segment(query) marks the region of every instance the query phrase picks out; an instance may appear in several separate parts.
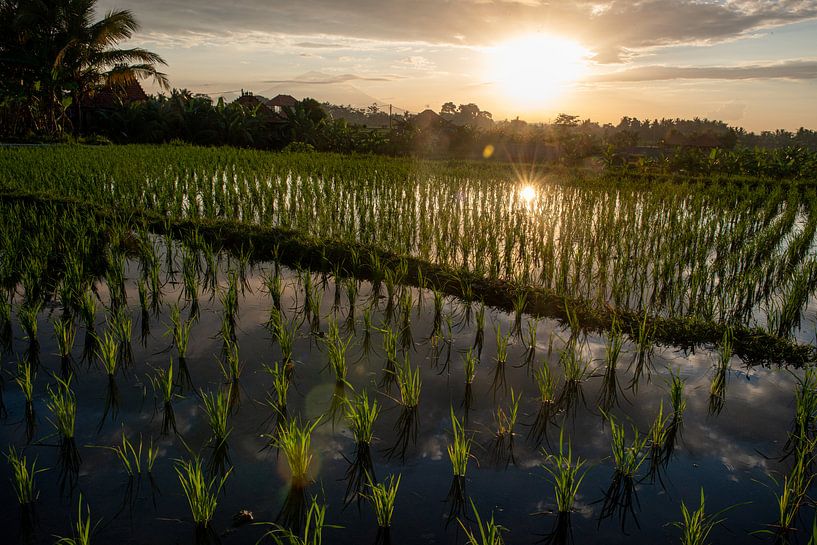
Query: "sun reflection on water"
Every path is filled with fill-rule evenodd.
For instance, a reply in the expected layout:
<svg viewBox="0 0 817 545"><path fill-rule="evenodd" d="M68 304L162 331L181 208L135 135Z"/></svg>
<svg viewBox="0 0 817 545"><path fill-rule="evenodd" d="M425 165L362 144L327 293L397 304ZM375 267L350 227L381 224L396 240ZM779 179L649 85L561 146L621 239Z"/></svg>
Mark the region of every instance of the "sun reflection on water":
<svg viewBox="0 0 817 545"><path fill-rule="evenodd" d="M519 197L525 204L530 205L537 196L537 191L534 186L529 184L525 184L519 189L518 193Z"/></svg>

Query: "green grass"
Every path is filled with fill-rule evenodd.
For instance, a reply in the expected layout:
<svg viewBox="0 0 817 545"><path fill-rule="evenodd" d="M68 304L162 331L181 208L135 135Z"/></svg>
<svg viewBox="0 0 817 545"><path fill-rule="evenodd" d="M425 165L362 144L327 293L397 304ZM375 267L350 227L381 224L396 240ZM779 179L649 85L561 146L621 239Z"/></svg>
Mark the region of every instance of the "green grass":
<svg viewBox="0 0 817 545"><path fill-rule="evenodd" d="M25 339L31 342L36 342L38 334L38 322L37 318L42 308L42 301L27 301L18 308L18 319L22 328L25 333Z"/></svg>
<svg viewBox="0 0 817 545"><path fill-rule="evenodd" d="M224 357L225 361L221 365L222 373L227 380L233 383L237 383L239 381L243 368L243 366L240 360L239 347L237 342L225 338L224 343Z"/></svg>
<svg viewBox="0 0 817 545"><path fill-rule="evenodd" d="M503 365L507 362L508 354L508 349L510 334L504 336L502 333L500 324L498 323L496 327L496 337L497 353L495 359L497 365Z"/></svg>
<svg viewBox="0 0 817 545"><path fill-rule="evenodd" d="M532 373L539 395L539 401L543 404L553 404L555 400L556 381L546 361Z"/></svg>
<svg viewBox="0 0 817 545"><path fill-rule="evenodd" d="M17 363L17 372L14 380L20 388L28 406L32 405L33 400L34 387L36 379L36 373L31 364L25 360L19 360Z"/></svg>
<svg viewBox="0 0 817 545"><path fill-rule="evenodd" d="M142 436L139 436L138 444L132 441L128 438L123 430L120 444L105 448L114 453L115 457L125 471L129 478L137 477L141 475L143 467L143 451L146 455L145 468L150 473L158 455L158 449L153 444L152 439L146 450L144 447Z"/></svg>
<svg viewBox="0 0 817 545"><path fill-rule="evenodd" d="M283 415L286 410L289 386L290 382L283 364L276 362L271 366L264 364L263 368L272 379L272 391L267 393L266 403L279 415Z"/></svg>
<svg viewBox="0 0 817 545"><path fill-rule="evenodd" d="M686 401L684 393L685 383L679 372L671 374L669 386L670 386L670 395L671 405L676 422L680 422L683 418L683 414L686 408Z"/></svg>
<svg viewBox="0 0 817 545"><path fill-rule="evenodd" d="M154 369L154 374L148 377L156 393L163 403L171 403L175 395L174 373L173 362L171 358L167 369L159 368Z"/></svg>
<svg viewBox="0 0 817 545"><path fill-rule="evenodd" d="M365 390L348 402L346 410L346 418L350 429L357 444L371 444L374 434L374 425L380 411L379 405L376 399L372 399L371 403Z"/></svg>
<svg viewBox="0 0 817 545"><path fill-rule="evenodd" d="M274 446L280 449L285 455L294 483L299 484L308 482L310 466L314 456L311 451L311 444L312 434L321 420L302 423L295 419L291 419L283 425L275 436L271 437Z"/></svg>
<svg viewBox="0 0 817 545"><path fill-rule="evenodd" d="M473 383L476 373L476 369L479 362L479 359L472 349L470 347L466 353L464 361L465 383L469 385Z"/></svg>
<svg viewBox="0 0 817 545"><path fill-rule="evenodd" d="M105 151L81 148L69 151L56 146L47 150L4 149L0 155L0 188L8 195L35 197L46 202L76 201L90 214L99 209L128 214L147 225L198 231L202 241L234 239L235 234L247 235L234 243L247 257L251 248L286 259L297 243L305 263L325 258L338 270L383 271L399 260L410 265L390 282L422 280L453 295L489 299L508 309L521 309L521 293L528 294L524 312L534 314L557 307L556 318L566 318L559 301L567 301L579 311L580 325L609 327L610 308L615 308L623 328L646 342L654 331L663 338L682 337L697 344L712 343L724 316L743 322L735 341L742 355L747 347L762 361L762 343L779 338L769 351L803 359L806 353L781 337L790 333L810 291L806 281L816 262L807 251L816 192L806 184L760 184L741 180L656 179L645 188L641 177L571 172L548 177L535 201L523 205L515 198L519 181L509 165L456 162L417 164L398 158L345 157L329 154L276 154L170 146L126 146ZM457 213L415 215L420 205L449 202L457 195L469 196ZM771 308L773 332L747 327L749 315ZM226 178L236 180L228 188L211 181ZM808 214L807 229L801 229L797 217ZM264 186L253 184L261 171L267 177ZM697 241L696 252L689 252L689 240ZM645 335L637 334L642 315ZM409 179L416 191L404 192ZM683 272L671 264L688 263ZM291 179L303 180L294 190ZM193 205L185 195L197 195Z"/></svg>
<svg viewBox="0 0 817 545"><path fill-rule="evenodd" d="M66 358L70 357L76 338L76 328L72 320L59 319L54 321L55 338L57 342L58 351L61 358Z"/></svg>
<svg viewBox="0 0 817 545"><path fill-rule="evenodd" d="M447 448L448 453L452 466L452 470L455 477L465 477L470 456L473 438L466 435L463 425L457 418L452 407L450 413L452 424L452 441Z"/></svg>
<svg viewBox="0 0 817 545"><path fill-rule="evenodd" d="M376 484L369 482L369 493L365 495L371 504L375 512L377 523L379 528L390 528L395 506L396 496L402 476L398 474L396 478L393 474L382 482Z"/></svg>
<svg viewBox="0 0 817 545"><path fill-rule="evenodd" d="M118 367L118 359L117 355L119 346L116 338L112 331L108 331L102 336L97 338L97 357L105 372L111 377L115 375Z"/></svg>
<svg viewBox="0 0 817 545"><path fill-rule="evenodd" d="M43 471L36 469L36 458L29 466L27 456L18 454L14 446L10 446L6 456L8 463L12 470L12 476L11 481L19 504L23 506L28 506L33 504L36 500L38 496L35 479L37 474Z"/></svg>
<svg viewBox="0 0 817 545"><path fill-rule="evenodd" d="M208 480L205 476L204 466L198 457L191 460L176 460L175 469L192 515L193 521L198 527L208 527L213 518L218 504L218 497L232 469L228 470L221 478L213 477Z"/></svg>
<svg viewBox="0 0 817 545"><path fill-rule="evenodd" d="M228 423L230 411L230 393L218 390L215 392L201 392L201 398L203 406L211 432L211 444L217 449L225 445L231 430Z"/></svg>
<svg viewBox="0 0 817 545"><path fill-rule="evenodd" d="M516 395L511 388L510 397L510 405L507 410L502 407L497 407L494 416L497 429L496 434L500 437L513 437L518 415L519 405L521 394Z"/></svg>
<svg viewBox="0 0 817 545"><path fill-rule="evenodd" d="M348 371L348 367L346 353L353 339L352 335L343 341L340 336L337 322L333 320L329 322L328 332L326 336L325 342L327 349L329 366L335 374L336 382L340 384L346 384L346 378Z"/></svg>
<svg viewBox="0 0 817 545"><path fill-rule="evenodd" d="M193 321L184 321L181 317L181 311L178 305L172 305L170 309L170 314L171 326L169 332L172 335L173 343L177 351L178 357L185 359L189 343Z"/></svg>
<svg viewBox="0 0 817 545"><path fill-rule="evenodd" d="M474 521L476 525L476 530L470 529L460 518L458 521L465 535L468 545L503 545L504 541L502 533L507 529L496 523L492 512L491 519L483 521L473 501L471 501L471 505L474 516Z"/></svg>
<svg viewBox="0 0 817 545"><path fill-rule="evenodd" d="M548 475L555 492L557 512L565 514L572 512L576 496L587 471L586 465L587 461L579 457L574 458L570 441L568 441L565 449L564 433L562 429L559 439L559 449L557 453L550 453L544 451L546 458L543 466Z"/></svg>
<svg viewBox="0 0 817 545"><path fill-rule="evenodd" d="M408 355L406 355L402 364L395 367L396 380L400 396L400 403L405 407L411 409L416 408L419 404L422 382L419 367L412 368Z"/></svg>
<svg viewBox="0 0 817 545"><path fill-rule="evenodd" d="M709 541L709 537L713 529L726 520L722 517L723 511L713 514L707 514L705 510L705 499L704 490L702 486L700 493L700 500L699 507L693 511L688 508L685 502L681 502L681 520L673 523L677 528L681 529L681 537L680 541L682 545L707 545Z"/></svg>
<svg viewBox="0 0 817 545"><path fill-rule="evenodd" d="M611 446L613 461L617 472L623 476L629 478L633 478L646 459L647 455L645 448L648 437L641 437L637 429L633 427L633 435L632 442L628 445L626 441L625 432L625 428L623 424L619 425L610 414L607 418L611 431Z"/></svg>
<svg viewBox="0 0 817 545"><path fill-rule="evenodd" d="M659 406L659 410L650 428L648 436L651 449L661 449L665 444L669 430L668 426L673 416L664 414L664 404L662 400Z"/></svg>
<svg viewBox="0 0 817 545"><path fill-rule="evenodd" d="M77 518L73 526L73 536L69 537L58 537L55 545L90 545L91 541L92 530L90 508L86 501L85 514L83 517L83 498L81 493L78 501Z"/></svg>
<svg viewBox="0 0 817 545"><path fill-rule="evenodd" d="M48 386L47 388L49 399L47 402L47 406L53 417L52 423L61 437L67 440L73 439L75 428L77 406L76 397L70 386L70 379L66 381L58 378L56 387Z"/></svg>
<svg viewBox="0 0 817 545"><path fill-rule="evenodd" d="M287 528L276 523L261 523L264 524L270 524L273 528L265 533L256 543L261 543L264 538L269 538L277 545L322 545L323 531L326 528L337 528L337 526L329 525L325 523L326 511L326 506L318 503L316 498L312 498L310 505L306 512L302 534L300 535Z"/></svg>
<svg viewBox="0 0 817 545"><path fill-rule="evenodd" d="M575 342L571 342L561 351L559 361L563 369L564 380L575 385L582 383L589 377L589 366L590 362L582 357L581 349Z"/></svg>

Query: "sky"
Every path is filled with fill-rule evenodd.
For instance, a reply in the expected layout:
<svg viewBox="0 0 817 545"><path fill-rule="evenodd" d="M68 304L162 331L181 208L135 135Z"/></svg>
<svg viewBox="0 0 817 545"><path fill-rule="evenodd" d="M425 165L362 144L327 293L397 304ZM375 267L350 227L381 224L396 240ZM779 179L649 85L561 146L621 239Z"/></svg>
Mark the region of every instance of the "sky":
<svg viewBox="0 0 817 545"><path fill-rule="evenodd" d="M282 93L363 107L375 103L398 112L440 108L444 102L476 103L496 120L519 118L532 122L553 120L560 112L615 124L624 116L643 118L708 117L753 130L817 128L817 0L642 0L638 1L452 0L141 0L99 0L100 9L132 9L142 27L131 43L161 54L168 64L165 70L175 87L232 99L242 89L266 96Z"/></svg>

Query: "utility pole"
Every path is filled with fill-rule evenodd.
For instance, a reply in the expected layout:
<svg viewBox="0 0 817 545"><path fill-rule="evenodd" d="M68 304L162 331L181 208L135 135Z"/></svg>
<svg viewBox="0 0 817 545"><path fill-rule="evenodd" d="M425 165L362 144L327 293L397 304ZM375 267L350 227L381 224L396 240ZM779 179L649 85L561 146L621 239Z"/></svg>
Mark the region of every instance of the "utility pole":
<svg viewBox="0 0 817 545"><path fill-rule="evenodd" d="M392 104L389 104L389 128L391 131L392 127Z"/></svg>

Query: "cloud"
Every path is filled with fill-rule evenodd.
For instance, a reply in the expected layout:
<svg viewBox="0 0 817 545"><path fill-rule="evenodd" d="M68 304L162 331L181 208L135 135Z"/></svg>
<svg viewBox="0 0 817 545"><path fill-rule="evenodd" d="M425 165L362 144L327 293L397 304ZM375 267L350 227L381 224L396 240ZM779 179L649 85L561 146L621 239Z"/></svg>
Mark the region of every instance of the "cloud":
<svg viewBox="0 0 817 545"><path fill-rule="evenodd" d="M656 65L635 67L594 77L589 80L595 82L639 82L684 79L689 80L711 79L716 80L782 79L797 80L808 80L817 79L817 60L792 60L778 63L731 66L672 66Z"/></svg>
<svg viewBox="0 0 817 545"><path fill-rule="evenodd" d="M401 66L413 69L420 70L431 70L435 68L435 64L431 61L423 56L419 56L415 55L401 59L399 63Z"/></svg>
<svg viewBox="0 0 817 545"><path fill-rule="evenodd" d="M292 44L294 47L307 48L333 48L338 49L347 47L346 45L338 43L334 43L314 42L305 41Z"/></svg>
<svg viewBox="0 0 817 545"><path fill-rule="evenodd" d="M355 81L359 81L382 82L403 79L403 76L392 75L370 76L365 76L348 73L347 74L333 75L312 72L293 79L275 80L265 80L261 83L274 84L296 84L319 85L330 85Z"/></svg>
<svg viewBox="0 0 817 545"><path fill-rule="evenodd" d="M479 46L488 45L521 33L542 32L574 37L598 54L597 62L618 62L630 50L685 43L704 44L728 40L779 25L817 18L817 0L720 0L716 2L693 0L625 0L557 2L526 0L452 0L445 2L434 0L302 0L298 2L270 2L266 0L246 0L240 3L226 3L219 0L143 0L133 7L145 31L179 36L187 33L218 36L232 33L238 40L246 32L298 36L287 45L299 47L332 47L346 38L383 41ZM118 0L100 0L100 9L113 8ZM325 44L324 38L336 38Z"/></svg>

